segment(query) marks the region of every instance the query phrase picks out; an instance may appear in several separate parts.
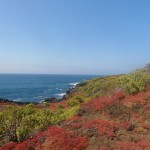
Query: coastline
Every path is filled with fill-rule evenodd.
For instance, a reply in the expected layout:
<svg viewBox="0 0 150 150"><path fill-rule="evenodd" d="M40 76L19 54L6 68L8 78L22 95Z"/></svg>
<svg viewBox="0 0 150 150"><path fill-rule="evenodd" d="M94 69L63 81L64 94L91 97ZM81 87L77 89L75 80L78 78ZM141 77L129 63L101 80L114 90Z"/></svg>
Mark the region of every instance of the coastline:
<svg viewBox="0 0 150 150"><path fill-rule="evenodd" d="M24 105L31 104L29 103L36 104L40 104L37 102L20 102L7 99L1 98L0 99L0 103L11 104Z"/></svg>
<svg viewBox="0 0 150 150"><path fill-rule="evenodd" d="M22 102L35 102L39 103L43 102L46 98L54 98L54 96L57 100L54 101L60 101L60 99L66 95L66 93L69 89L70 88L74 87L81 82L97 77L96 75L49 75L23 75L12 75L14 76L8 75L0 75L0 84L1 82L0 91L0 99L6 99L10 101Z"/></svg>
<svg viewBox="0 0 150 150"><path fill-rule="evenodd" d="M2 103L9 104L24 105L31 104L38 105L36 104L47 103L55 103L65 100L72 92L73 94L73 92L77 85L81 83L82 82L75 82L77 83L72 83L73 87L70 88L66 90L66 91L62 97L60 98L52 97L46 98L40 102L29 102L31 101L24 102L12 100L10 100L6 98L0 98L0 105Z"/></svg>

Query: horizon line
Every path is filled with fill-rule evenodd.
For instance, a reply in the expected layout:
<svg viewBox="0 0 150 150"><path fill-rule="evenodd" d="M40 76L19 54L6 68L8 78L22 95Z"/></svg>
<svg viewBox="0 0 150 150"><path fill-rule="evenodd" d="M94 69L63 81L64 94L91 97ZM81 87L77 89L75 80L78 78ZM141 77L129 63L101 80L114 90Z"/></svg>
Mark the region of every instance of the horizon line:
<svg viewBox="0 0 150 150"><path fill-rule="evenodd" d="M84 75L97 76L106 76L108 75L98 74L71 74L67 73L69 74L65 73L61 73L63 74L57 73L59 74L55 73L0 73L1 74L6 75L10 74L11 75Z"/></svg>

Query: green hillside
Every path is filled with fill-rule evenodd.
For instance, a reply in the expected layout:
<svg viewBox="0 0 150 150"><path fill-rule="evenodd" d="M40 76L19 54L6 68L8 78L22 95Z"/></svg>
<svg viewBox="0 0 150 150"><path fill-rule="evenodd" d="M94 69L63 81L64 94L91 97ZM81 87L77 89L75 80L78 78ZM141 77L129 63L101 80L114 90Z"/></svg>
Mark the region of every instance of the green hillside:
<svg viewBox="0 0 150 150"><path fill-rule="evenodd" d="M46 103L34 105L32 104L21 106L17 105L13 106L10 104L1 105L3 108L0 113L0 138L1 150L17 150L44 149L53 150L55 146L58 150L72 149L80 150L85 149L99 150L116 149L121 150L126 144L125 142L132 146L124 150L131 150L139 147L139 150L150 148L150 141L147 137L150 135L149 130L150 118L148 114L150 91L150 74L143 69L139 69L129 74L102 77L89 80L79 84L61 102L55 103ZM71 144L71 141L78 142L82 142L78 146ZM146 140L143 138L147 138L147 143L142 143ZM117 143L118 147L114 147L115 143ZM135 119L136 116L142 120ZM70 138L65 139L66 135ZM71 121L67 119L71 117ZM59 140L59 133L61 138ZM66 145L63 143L66 142Z"/></svg>

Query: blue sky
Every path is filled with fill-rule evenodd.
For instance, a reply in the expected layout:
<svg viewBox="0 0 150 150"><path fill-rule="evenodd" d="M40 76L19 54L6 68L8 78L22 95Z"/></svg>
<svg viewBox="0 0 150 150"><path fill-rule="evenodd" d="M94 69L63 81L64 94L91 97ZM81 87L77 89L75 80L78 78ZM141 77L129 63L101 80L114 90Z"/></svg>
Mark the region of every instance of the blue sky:
<svg viewBox="0 0 150 150"><path fill-rule="evenodd" d="M63 74L112 74L127 73L137 68L141 67L150 62L150 1L148 0L71 0L1 0L0 3L0 73L30 73Z"/></svg>

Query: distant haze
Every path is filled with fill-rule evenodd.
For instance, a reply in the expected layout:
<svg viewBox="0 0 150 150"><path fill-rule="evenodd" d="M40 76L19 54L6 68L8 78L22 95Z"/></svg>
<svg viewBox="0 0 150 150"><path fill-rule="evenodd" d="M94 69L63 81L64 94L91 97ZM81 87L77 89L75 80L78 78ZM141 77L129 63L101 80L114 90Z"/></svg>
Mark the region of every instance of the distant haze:
<svg viewBox="0 0 150 150"><path fill-rule="evenodd" d="M137 68L139 68L150 62L150 8L149 10L150 1L146 0L143 1L139 0L93 0L43 0L1 0L0 3L0 73L24 73L47 74L112 74L127 73Z"/></svg>

